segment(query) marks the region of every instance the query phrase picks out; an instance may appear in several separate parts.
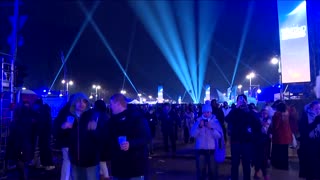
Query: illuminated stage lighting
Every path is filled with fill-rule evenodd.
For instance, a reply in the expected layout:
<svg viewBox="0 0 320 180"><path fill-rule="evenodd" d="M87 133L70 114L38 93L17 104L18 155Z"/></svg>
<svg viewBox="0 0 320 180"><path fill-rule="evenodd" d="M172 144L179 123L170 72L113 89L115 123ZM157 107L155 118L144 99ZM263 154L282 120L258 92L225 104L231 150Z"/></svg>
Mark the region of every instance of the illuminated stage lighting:
<svg viewBox="0 0 320 180"><path fill-rule="evenodd" d="M225 80L228 84L230 87L231 84L226 75L219 65L217 63L215 59L213 58L215 57L210 56L212 57L210 57L212 61L216 66L218 70L221 74Z"/></svg>
<svg viewBox="0 0 320 180"><path fill-rule="evenodd" d="M168 2L160 2L161 1L149 2L148 3L141 1L131 3L135 11L140 18L151 36L162 52L169 64L172 68L185 88L188 89L192 89L192 84L188 74L188 70L186 65L183 61L182 51L178 52L179 51L178 47L179 47L177 38L178 36L175 28L175 24L169 20L167 23L166 19L171 19L168 15L159 19L157 15L153 12L158 11L158 12L163 11L169 11L162 8L166 8ZM190 94L193 100L195 100L195 94ZM156 11L152 9L151 5L155 6ZM157 7L161 4L164 7ZM174 34L177 36L172 36Z"/></svg>
<svg viewBox="0 0 320 180"><path fill-rule="evenodd" d="M89 21L92 17L99 4L99 1L96 1L93 6L90 12L87 13L87 16L83 23L70 48L65 58L63 63L57 73L49 89L49 91L51 90L59 75L65 64L69 58L75 46L79 40L83 32L87 26L89 22Z"/></svg>
<svg viewBox="0 0 320 180"><path fill-rule="evenodd" d="M236 62L235 66L231 83L231 87L233 86L235 78L238 68L238 67L245 43L248 32L248 30L251 20L253 11L254 3L255 2L251 1L250 0L248 9L245 23L243 28L243 32L240 43L237 56L236 58Z"/></svg>
<svg viewBox="0 0 320 180"><path fill-rule="evenodd" d="M201 1L195 2L191 1L176 1L172 2L168 1L135 1L130 3L138 17L141 19L146 29L161 51L185 88L192 91L187 91L194 102L199 103L201 96L203 83L205 75L208 59L208 54L210 42L214 31L217 20L217 13L221 9L220 2L212 1ZM199 7L199 9L195 11L195 7ZM198 21L194 18L199 17ZM195 12L200 14L197 16ZM194 22L199 22L198 25ZM197 3L198 6L194 5Z"/></svg>
<svg viewBox="0 0 320 180"><path fill-rule="evenodd" d="M79 3L81 9L86 15L89 19L89 21L96 32L101 40L103 44L107 49L115 61L116 63L119 67L129 82L137 94L138 92L131 80L124 69L119 61L119 60L112 49L107 40L95 22L90 15L86 8L83 4L84 3L80 2Z"/></svg>

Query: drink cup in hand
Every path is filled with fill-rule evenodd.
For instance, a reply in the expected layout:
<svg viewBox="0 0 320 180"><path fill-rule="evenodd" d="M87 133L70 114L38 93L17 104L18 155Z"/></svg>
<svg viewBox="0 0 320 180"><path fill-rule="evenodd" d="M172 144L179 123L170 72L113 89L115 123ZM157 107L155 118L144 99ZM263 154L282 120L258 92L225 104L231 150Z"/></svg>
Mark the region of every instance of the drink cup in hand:
<svg viewBox="0 0 320 180"><path fill-rule="evenodd" d="M69 117L68 115L67 120L66 122L62 124L61 128L63 129L67 129L72 128L74 121L74 117L70 116Z"/></svg>
<svg viewBox="0 0 320 180"><path fill-rule="evenodd" d="M126 136L119 136L118 139L119 145L120 145L127 141Z"/></svg>
<svg viewBox="0 0 320 180"><path fill-rule="evenodd" d="M75 119L73 116L68 116L67 118L67 122L71 124L73 124Z"/></svg>

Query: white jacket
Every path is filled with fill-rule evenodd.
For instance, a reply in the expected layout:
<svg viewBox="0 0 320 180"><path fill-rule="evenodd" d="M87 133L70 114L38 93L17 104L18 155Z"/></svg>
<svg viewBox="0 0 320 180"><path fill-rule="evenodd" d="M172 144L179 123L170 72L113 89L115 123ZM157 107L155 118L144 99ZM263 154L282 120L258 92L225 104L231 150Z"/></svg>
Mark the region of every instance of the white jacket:
<svg viewBox="0 0 320 180"><path fill-rule="evenodd" d="M198 118L196 123L193 126L191 132L191 136L195 138L195 149L199 149L214 150L216 146L217 142L220 138L223 138L223 132L219 122L213 114L211 118L211 119L208 120L208 124L209 122L211 128L204 126L201 128L199 126L200 122L203 121L203 118L201 117Z"/></svg>

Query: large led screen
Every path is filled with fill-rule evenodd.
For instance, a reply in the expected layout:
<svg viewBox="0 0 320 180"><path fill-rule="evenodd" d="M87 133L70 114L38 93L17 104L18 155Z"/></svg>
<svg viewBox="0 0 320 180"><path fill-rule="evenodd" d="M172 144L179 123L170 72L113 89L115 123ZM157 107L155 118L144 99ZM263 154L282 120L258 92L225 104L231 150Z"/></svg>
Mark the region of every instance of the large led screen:
<svg viewBox="0 0 320 180"><path fill-rule="evenodd" d="M284 83L306 82L310 82L310 63L309 54L308 31L306 11L306 2L301 0L278 0L278 15L279 21L280 47L281 59L282 81Z"/></svg>

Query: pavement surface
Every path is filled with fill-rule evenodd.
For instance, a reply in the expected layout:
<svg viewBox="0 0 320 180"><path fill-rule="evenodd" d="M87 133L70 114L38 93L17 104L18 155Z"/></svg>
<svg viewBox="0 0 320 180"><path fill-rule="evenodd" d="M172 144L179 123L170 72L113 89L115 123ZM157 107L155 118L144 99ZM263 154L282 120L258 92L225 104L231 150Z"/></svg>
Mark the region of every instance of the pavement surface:
<svg viewBox="0 0 320 180"><path fill-rule="evenodd" d="M172 158L172 154L164 152L163 149L161 138L158 138L154 140L155 153L149 160L149 172L148 179L155 180L195 180L196 178L195 161L193 148L194 144L184 144L181 139L177 141L177 149L176 156ZM298 159L296 155L296 150L289 149L289 158L290 166L288 171L278 170L270 168L269 171L271 180L299 180L298 175L299 168ZM57 164L56 169L49 171L47 171L42 168L36 168L30 167L29 176L31 180L58 180L60 173L59 158L55 157ZM224 180L228 180L230 176L231 167L230 156L230 152L227 152L227 157L226 161L219 166L219 179ZM6 178L2 179L18 180L18 175L15 169L7 172ZM240 166L240 180L242 179L242 171ZM253 174L253 168L252 171Z"/></svg>

